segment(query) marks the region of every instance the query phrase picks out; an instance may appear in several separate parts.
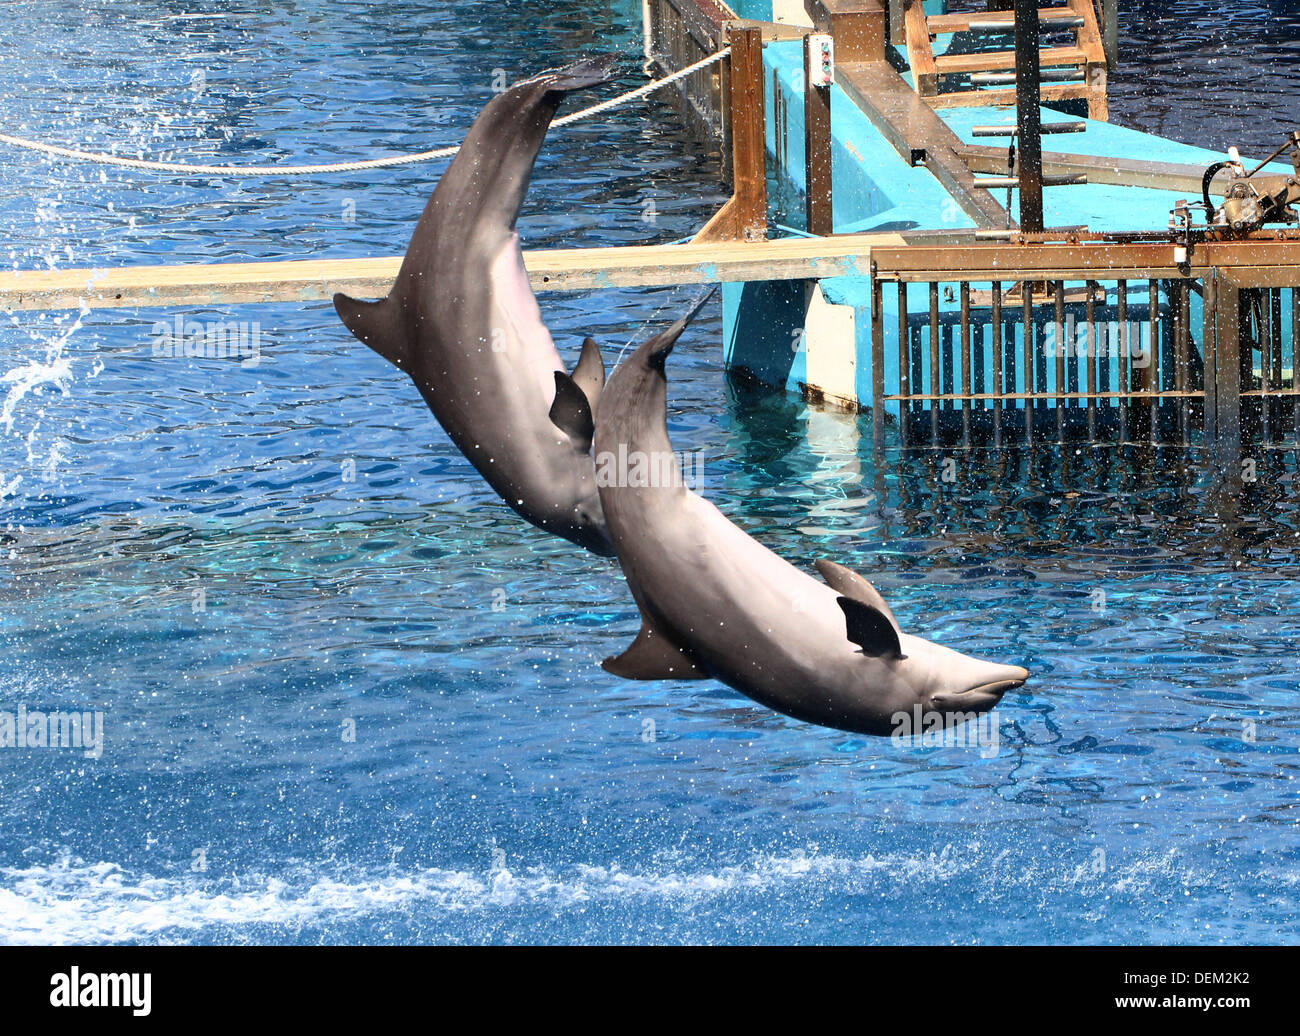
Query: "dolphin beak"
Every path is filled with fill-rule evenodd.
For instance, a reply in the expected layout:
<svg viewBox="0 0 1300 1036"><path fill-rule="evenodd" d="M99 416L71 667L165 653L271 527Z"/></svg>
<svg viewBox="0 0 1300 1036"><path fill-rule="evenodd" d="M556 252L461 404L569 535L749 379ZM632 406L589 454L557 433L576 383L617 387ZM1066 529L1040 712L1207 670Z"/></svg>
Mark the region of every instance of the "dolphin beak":
<svg viewBox="0 0 1300 1036"><path fill-rule="evenodd" d="M982 675L983 682L958 695L953 699L955 704L962 708L971 708L983 711L996 707L1004 694L1023 685L1030 675L1024 667L1004 665L990 666L990 671Z"/></svg>
<svg viewBox="0 0 1300 1036"><path fill-rule="evenodd" d="M1030 674L1025 668L1017 666L998 666L999 673L987 682L972 688L965 693L970 694L981 693L1000 697L1008 691L1018 688L1026 682Z"/></svg>

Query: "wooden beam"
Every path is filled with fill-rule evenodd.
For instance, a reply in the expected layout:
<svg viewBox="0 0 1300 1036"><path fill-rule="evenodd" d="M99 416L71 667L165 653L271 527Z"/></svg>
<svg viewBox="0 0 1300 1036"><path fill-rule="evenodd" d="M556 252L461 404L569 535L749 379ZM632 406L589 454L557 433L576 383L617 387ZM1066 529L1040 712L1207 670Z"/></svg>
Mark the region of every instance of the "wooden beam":
<svg viewBox="0 0 1300 1036"><path fill-rule="evenodd" d="M832 146L830 87L816 86L809 74L814 56L811 50L811 36L804 36L805 91L804 95L806 227L811 234L828 235L833 232Z"/></svg>
<svg viewBox="0 0 1300 1036"><path fill-rule="evenodd" d="M910 67L917 92L927 96L937 94L938 72L926 16L920 0L905 0L907 6L904 13L905 35Z"/></svg>
<svg viewBox="0 0 1300 1036"><path fill-rule="evenodd" d="M882 61L844 64L836 61L836 82L904 159L914 165L922 164L947 189L961 209L970 217L977 227L1002 229L1007 226L1007 211L986 189L979 187L975 177L958 155L957 149L964 145L927 102L911 89L892 66Z"/></svg>
<svg viewBox="0 0 1300 1036"><path fill-rule="evenodd" d="M337 290L362 298L378 298L388 293L401 263L401 257L378 258L86 268L0 273L0 308L6 311L90 308L143 308L163 306L208 306L329 300ZM881 233L816 239L798 238L753 243L735 242L526 251L525 264L534 291L598 290L611 288L869 275L871 248L886 245L898 248L907 242L901 234Z"/></svg>
<svg viewBox="0 0 1300 1036"><path fill-rule="evenodd" d="M964 54L945 54L934 57L934 64L939 74L958 74L982 71L1012 70L1016 67L1017 52L1013 50ZM1088 54L1078 47L1058 47L1040 49L1041 67L1076 66L1086 64Z"/></svg>
<svg viewBox="0 0 1300 1036"><path fill-rule="evenodd" d="M1265 278L1264 268L1274 268L1276 283L1300 283L1300 240L1254 238L1240 241L1207 241L1194 244L1187 265L1176 264L1173 242L1116 242L1044 244L972 244L957 248L914 244L900 249L878 246L872 253L879 277L886 280L941 282L962 281L1115 280L1176 279L1203 275L1211 269L1248 268L1255 279Z"/></svg>
<svg viewBox="0 0 1300 1036"><path fill-rule="evenodd" d="M818 32L829 33L835 38L836 63L877 60L884 60L886 55L887 14L882 0L806 0L805 8Z"/></svg>
<svg viewBox="0 0 1300 1036"><path fill-rule="evenodd" d="M734 193L736 201L735 218L740 235L750 241L763 240L767 230L765 103L761 32L756 29L733 29L729 33L731 52L729 56L730 78L730 115Z"/></svg>

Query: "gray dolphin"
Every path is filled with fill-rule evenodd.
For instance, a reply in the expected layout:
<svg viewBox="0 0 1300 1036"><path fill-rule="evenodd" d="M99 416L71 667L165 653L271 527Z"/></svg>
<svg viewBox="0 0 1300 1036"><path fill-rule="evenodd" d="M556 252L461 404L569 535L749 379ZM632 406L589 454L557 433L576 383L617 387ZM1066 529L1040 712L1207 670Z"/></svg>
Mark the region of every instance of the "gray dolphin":
<svg viewBox="0 0 1300 1036"><path fill-rule="evenodd" d="M1024 668L982 661L902 632L889 607L868 581L845 567L823 559L816 564L827 586L780 558L734 525L712 504L684 487L667 432L665 360L703 299L682 319L643 344L612 374L599 399L595 439L595 458L602 506L614 547L642 617L641 631L626 652L602 663L607 671L631 679L717 679L766 706L804 721L865 734L925 733L937 724L948 727L995 706L1005 692L1021 685L1030 675Z"/></svg>
<svg viewBox="0 0 1300 1036"><path fill-rule="evenodd" d="M565 93L609 80L614 58L604 57L584 61L519 82L486 105L438 183L417 224L392 290L378 302L362 302L337 293L333 301L341 320L356 337L408 374L451 439L508 505L528 521L603 556L612 555L594 479L590 454L594 405L606 378L597 344L588 337L572 377L565 370L528 281L515 224L544 135Z"/></svg>

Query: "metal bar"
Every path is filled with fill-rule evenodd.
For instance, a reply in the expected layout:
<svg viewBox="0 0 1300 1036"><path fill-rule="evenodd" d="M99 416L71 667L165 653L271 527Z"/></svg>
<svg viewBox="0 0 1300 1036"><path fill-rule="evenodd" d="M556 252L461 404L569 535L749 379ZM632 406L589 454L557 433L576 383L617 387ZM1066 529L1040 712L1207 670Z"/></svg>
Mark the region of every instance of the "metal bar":
<svg viewBox="0 0 1300 1036"><path fill-rule="evenodd" d="M1292 304L1291 324L1292 330L1292 373L1291 392L1294 428L1297 445L1300 446L1300 282L1291 288Z"/></svg>
<svg viewBox="0 0 1300 1036"><path fill-rule="evenodd" d="M1010 19L994 20L979 20L971 19L969 31L1004 35L1014 31L1016 26L1015 21ZM1049 31L1058 31L1076 28L1085 24L1085 20L1079 16L1071 14L1062 14L1049 17L1040 16L1040 24Z"/></svg>
<svg viewBox="0 0 1300 1036"><path fill-rule="evenodd" d="M1040 23L1037 0L1015 0L1015 28L1017 116L1019 146L1018 171L1020 179L1020 224L1027 232L1042 232L1044 225L1044 216L1042 192L1042 165L1040 91L1040 58L1039 45Z"/></svg>
<svg viewBox="0 0 1300 1036"><path fill-rule="evenodd" d="M1003 370L1002 288L1000 283L995 281L992 285L992 370L994 397L993 405L994 417L994 448L1001 448L1002 424L1002 395L1005 389ZM1297 404L1297 422L1300 427L1300 404Z"/></svg>
<svg viewBox="0 0 1300 1036"><path fill-rule="evenodd" d="M884 348L883 288L881 280L873 276L871 283L872 327L872 408L873 452L878 456L883 454L885 423Z"/></svg>
<svg viewBox="0 0 1300 1036"><path fill-rule="evenodd" d="M807 229L809 233L824 236L833 233L830 87L815 86L809 73L813 59L810 36L805 36L803 44L805 79L805 137L806 207Z"/></svg>
<svg viewBox="0 0 1300 1036"><path fill-rule="evenodd" d="M1068 391L1066 369L1066 355L1069 350L1069 344L1066 337L1065 316L1065 285L1063 281L1056 281L1054 296L1055 338L1055 370L1056 388L1062 396L1056 407L1057 419L1058 442L1064 442L1065 399L1063 394Z"/></svg>
<svg viewBox="0 0 1300 1036"><path fill-rule="evenodd" d="M1014 72L987 71L970 73L970 81L973 86L1008 86L1016 84L1016 77ZM1080 66L1070 67L1040 68L1040 77L1044 83L1056 83L1083 79L1085 72Z"/></svg>
<svg viewBox="0 0 1300 1036"><path fill-rule="evenodd" d="M962 402L962 447L970 447L970 397L972 390L972 356L970 310L970 282L963 281L960 285L961 325L961 336L962 391L965 398Z"/></svg>
<svg viewBox="0 0 1300 1036"><path fill-rule="evenodd" d="M997 399L992 393L972 393L969 397L957 392L933 394L921 393L907 398L920 401L933 400L954 403L967 399L973 401ZM1043 392L1010 392L1002 394L1001 398L1008 400L1022 400L1049 401L1057 398L1055 390ZM1126 394L1120 390L1100 391L1091 394L1084 392L1066 394L1066 399L1083 401L1089 398L1110 400L1122 398ZM1192 400L1205 397L1200 390L1190 390L1183 392L1170 390L1152 393L1152 398L1173 400L1182 399ZM886 393L885 400L897 400L903 397ZM1143 394L1138 393L1134 396L1141 399ZM1243 391L1242 395L1249 395Z"/></svg>
<svg viewBox="0 0 1300 1036"><path fill-rule="evenodd" d="M1272 309L1269 289L1261 289L1258 294L1260 310L1260 411L1261 435L1264 442L1268 442L1270 438L1270 416L1269 395L1271 386L1273 337Z"/></svg>
<svg viewBox="0 0 1300 1036"><path fill-rule="evenodd" d="M1242 326L1242 312L1240 304L1240 287L1222 271L1214 271L1217 284L1215 334L1217 355L1216 418L1215 452L1219 470L1226 475L1230 470L1235 474L1240 458L1241 436L1241 414L1240 409L1241 375L1240 350Z"/></svg>
<svg viewBox="0 0 1300 1036"><path fill-rule="evenodd" d="M907 283L899 281L897 286L898 294L898 350L899 392L902 397L909 396L911 389L909 336L907 294ZM908 425L913 403L901 403L900 408L900 443L905 448L908 441Z"/></svg>
<svg viewBox="0 0 1300 1036"><path fill-rule="evenodd" d="M1125 392L1130 393L1134 390L1133 373L1133 360L1127 311L1127 282L1121 279L1117 284L1117 320L1119 328L1119 342L1121 353L1121 358L1117 365L1120 372L1120 385ZM1129 438L1128 418L1131 403L1129 397L1125 395L1120 404L1120 442L1127 442Z"/></svg>
<svg viewBox="0 0 1300 1036"><path fill-rule="evenodd" d="M940 331L939 316L939 286L937 282L930 282L929 297L930 308L929 317L929 329L930 333L929 346L929 372L930 394L933 398L939 396ZM939 407L931 405L930 409L931 419L931 446L939 445Z"/></svg>
<svg viewBox="0 0 1300 1036"><path fill-rule="evenodd" d="M1022 285L1023 353L1023 370L1021 376L1025 387L1026 399L1024 410L1026 444L1032 446L1034 410L1030 402L1034 389L1034 344L1032 290L1032 282L1024 281Z"/></svg>
<svg viewBox="0 0 1300 1036"><path fill-rule="evenodd" d="M1159 281L1153 278L1149 282L1149 315L1150 339L1149 346L1150 354L1147 367L1143 371L1143 392L1153 392L1159 382L1161 357L1161 348L1159 294ZM1159 412L1158 405L1153 399L1147 408L1146 418L1151 442L1156 444L1159 440Z"/></svg>
<svg viewBox="0 0 1300 1036"><path fill-rule="evenodd" d="M1218 278L1212 270L1204 281L1204 301L1202 325L1205 368L1204 401L1204 436L1209 443L1217 439L1217 390L1219 363L1216 330L1218 299Z"/></svg>
<svg viewBox="0 0 1300 1036"><path fill-rule="evenodd" d="M1277 288L1267 289L1267 293L1270 297L1271 323L1273 335L1272 347L1273 359L1273 384L1276 390L1280 393L1282 381L1283 314L1282 309L1282 288ZM1278 401L1274 401L1269 406L1273 407Z"/></svg>
<svg viewBox="0 0 1300 1036"><path fill-rule="evenodd" d="M1066 122L1042 123L1040 127L1040 133L1047 134L1080 133L1087 131L1087 121L1070 121ZM1019 127L1008 125L1003 126L993 125L991 126L977 126L972 128L971 133L973 137L1010 137L1016 135Z"/></svg>
<svg viewBox="0 0 1300 1036"><path fill-rule="evenodd" d="M1095 282L1087 281L1085 357L1087 375L1087 407L1088 437L1090 441L1095 440L1097 414L1095 394L1098 390L1097 379L1097 345L1095 311Z"/></svg>
<svg viewBox="0 0 1300 1036"><path fill-rule="evenodd" d="M1177 283L1178 315L1177 323L1176 364L1180 377L1176 388L1180 391L1187 391L1190 371L1190 283L1186 280L1182 280ZM1179 405L1180 434L1182 443L1186 445L1189 441L1189 407L1184 399Z"/></svg>

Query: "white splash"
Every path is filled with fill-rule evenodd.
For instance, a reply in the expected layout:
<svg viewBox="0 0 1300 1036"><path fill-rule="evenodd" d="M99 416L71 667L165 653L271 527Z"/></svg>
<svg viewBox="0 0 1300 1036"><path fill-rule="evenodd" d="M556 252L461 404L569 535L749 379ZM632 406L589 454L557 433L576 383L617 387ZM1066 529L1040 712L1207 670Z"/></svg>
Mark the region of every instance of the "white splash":
<svg viewBox="0 0 1300 1036"><path fill-rule="evenodd" d="M246 874L222 880L186 873L170 876L134 875L109 862L87 864L65 856L58 863L0 870L0 943L88 943L193 939L214 928L323 925L385 913L428 913L471 917L530 907L559 912L592 904L669 903L683 911L737 894L771 895L790 889L829 887L856 894L892 895L919 887L941 888L950 884L978 900L1035 893L1050 898L1073 892L1101 902L1118 893L1148 895L1153 882L1181 886L1196 883L1175 852L1146 854L1096 873L1071 861L1010 860L1007 850L993 858L989 850L974 844L931 853L843 856L811 850L759 855L740 863L697 867L675 858L630 871L614 865L575 864L556 871L538 866L474 870L446 868L365 870L324 873L302 866L277 874Z"/></svg>

